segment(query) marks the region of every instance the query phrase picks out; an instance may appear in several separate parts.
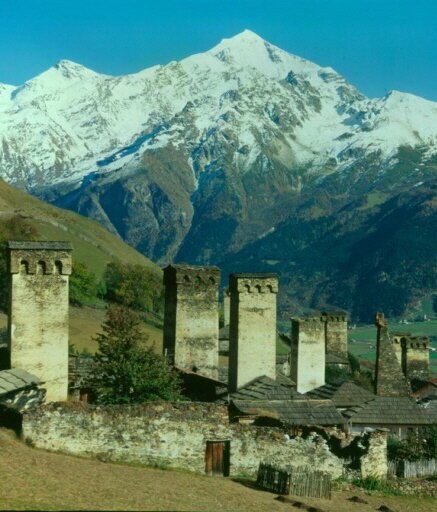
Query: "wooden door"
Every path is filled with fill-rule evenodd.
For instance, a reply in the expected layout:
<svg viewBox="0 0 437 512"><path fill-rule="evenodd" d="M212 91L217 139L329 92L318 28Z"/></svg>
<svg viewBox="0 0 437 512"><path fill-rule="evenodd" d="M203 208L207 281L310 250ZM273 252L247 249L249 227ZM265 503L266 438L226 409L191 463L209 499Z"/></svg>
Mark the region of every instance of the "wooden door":
<svg viewBox="0 0 437 512"><path fill-rule="evenodd" d="M206 474L216 476L229 476L229 441L207 441L205 455L205 470Z"/></svg>

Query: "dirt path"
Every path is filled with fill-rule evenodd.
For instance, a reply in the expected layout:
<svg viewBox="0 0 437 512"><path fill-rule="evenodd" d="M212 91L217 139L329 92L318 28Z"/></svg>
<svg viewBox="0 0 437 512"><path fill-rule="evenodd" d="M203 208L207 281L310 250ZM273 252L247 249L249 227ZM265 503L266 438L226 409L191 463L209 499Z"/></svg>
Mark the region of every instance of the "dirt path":
<svg viewBox="0 0 437 512"><path fill-rule="evenodd" d="M227 511L263 511L270 512L299 510L290 504L277 501L274 494L255 490L245 484L228 479L212 478L181 472L111 464L33 449L18 441L10 431L0 430L0 509L29 510L160 510ZM437 511L436 502L430 499L367 496L356 491L347 493L337 493L333 500L295 499L327 512L375 511L383 503L394 511L430 512ZM351 503L345 499L352 495L361 495L370 505Z"/></svg>

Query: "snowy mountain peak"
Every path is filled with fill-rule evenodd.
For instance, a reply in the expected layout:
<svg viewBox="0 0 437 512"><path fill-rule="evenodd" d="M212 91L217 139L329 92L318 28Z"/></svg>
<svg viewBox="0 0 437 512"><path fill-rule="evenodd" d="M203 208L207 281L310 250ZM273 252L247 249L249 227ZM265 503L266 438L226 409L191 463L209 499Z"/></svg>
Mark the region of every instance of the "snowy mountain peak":
<svg viewBox="0 0 437 512"><path fill-rule="evenodd" d="M347 167L356 155L380 151L385 159L401 145L437 144L437 104L395 90L382 99L372 100L362 95L337 72L291 54L268 42L252 31L247 30L224 40L211 49L180 61L153 67L131 75L114 77L97 73L75 62L64 59L18 88L0 85L0 136L6 149L0 152L1 175L13 182L18 182L29 188L53 181L79 181L88 173L109 172L140 161L143 153L172 146L186 152L187 165L194 171L195 180L217 160L216 149L229 143L230 160L235 169L246 172L254 165L266 165L264 152L287 169L309 162L323 174L327 158L338 163L338 169Z"/></svg>

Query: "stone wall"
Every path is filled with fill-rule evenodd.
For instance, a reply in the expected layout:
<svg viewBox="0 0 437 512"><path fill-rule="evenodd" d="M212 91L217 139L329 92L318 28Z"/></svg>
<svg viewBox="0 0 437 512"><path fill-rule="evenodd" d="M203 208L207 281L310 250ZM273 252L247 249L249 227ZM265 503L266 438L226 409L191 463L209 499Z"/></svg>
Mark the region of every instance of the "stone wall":
<svg viewBox="0 0 437 512"><path fill-rule="evenodd" d="M330 452L326 443L321 437L317 440L298 438L287 439L282 430L276 428L258 427L228 423L227 407L221 405L201 403L180 403L175 404L165 403L146 404L134 407L123 406L99 407L77 403L63 404L49 404L35 411L26 412L23 417L23 438L39 448L113 461L138 463L163 467L180 468L200 473L205 473L205 451L207 441L230 441L230 475L255 474L260 461L268 461L279 465L310 466L329 472L335 477L341 476L343 469L342 461Z"/></svg>
<svg viewBox="0 0 437 512"><path fill-rule="evenodd" d="M71 248L68 243L58 242L9 242L10 297L9 338L10 363L12 368L20 368L39 377L45 384L47 401L61 401L67 399L68 379L68 313L69 303L68 292L69 276L71 272Z"/></svg>
<svg viewBox="0 0 437 512"><path fill-rule="evenodd" d="M326 352L328 353L337 355L347 361L348 359L348 344L347 321L347 317L345 313L341 312L337 312L333 313L326 313L324 314L326 322L325 325L325 330Z"/></svg>
<svg viewBox="0 0 437 512"><path fill-rule="evenodd" d="M295 318L292 319L292 333L290 359L290 378L296 382L298 392L305 393L325 384L325 320L323 316L315 316L317 317Z"/></svg>
<svg viewBox="0 0 437 512"><path fill-rule="evenodd" d="M276 300L278 289L278 280L276 274L231 274L229 288L231 297L230 310L229 351L229 390L234 391L254 379L263 375L276 379Z"/></svg>
<svg viewBox="0 0 437 512"><path fill-rule="evenodd" d="M219 349L218 344L219 328L218 288L220 281L220 273L217 267L198 267L183 265L170 265L164 269L165 297L164 336L164 352L171 363L183 368L198 372L214 379L218 379L218 359Z"/></svg>
<svg viewBox="0 0 437 512"><path fill-rule="evenodd" d="M368 435L367 442L368 446L367 453L362 456L360 460L361 462L361 474L362 478L371 477L382 479L386 479L388 470L387 449L387 432L381 431L377 431Z"/></svg>

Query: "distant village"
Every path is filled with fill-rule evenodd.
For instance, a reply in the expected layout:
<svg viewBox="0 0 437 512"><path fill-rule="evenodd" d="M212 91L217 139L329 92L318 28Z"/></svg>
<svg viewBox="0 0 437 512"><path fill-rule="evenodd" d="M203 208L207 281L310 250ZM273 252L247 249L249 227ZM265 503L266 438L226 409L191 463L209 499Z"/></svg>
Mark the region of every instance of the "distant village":
<svg viewBox="0 0 437 512"><path fill-rule="evenodd" d="M348 320L345 311L328 311L309 316L291 317L288 356L277 356L277 308L278 276L270 273L232 273L220 304L221 275L219 268L169 264L164 270L165 300L163 354L182 379L184 400L174 402L150 402L134 406L105 406L88 404L87 374L93 369L89 358L69 354L68 313L68 286L72 265L72 248L68 242L16 242L8 243L10 286L10 306L8 316L8 367L0 372L0 399L4 419L11 410L18 416L20 434L25 441L40 448L107 460L185 469L199 473L224 476L241 474L256 475L262 463L275 467L315 467L336 479L349 472L384 479L392 470L387 455L387 439L392 435L401 440L418 429L437 425L437 381L429 376L429 338L402 332L391 332L383 313L375 313L377 351L373 390L362 387L352 379L348 349ZM342 377L327 382L325 377L337 369ZM224 324L220 327L218 313L223 308Z"/></svg>

